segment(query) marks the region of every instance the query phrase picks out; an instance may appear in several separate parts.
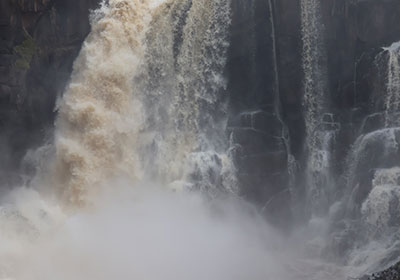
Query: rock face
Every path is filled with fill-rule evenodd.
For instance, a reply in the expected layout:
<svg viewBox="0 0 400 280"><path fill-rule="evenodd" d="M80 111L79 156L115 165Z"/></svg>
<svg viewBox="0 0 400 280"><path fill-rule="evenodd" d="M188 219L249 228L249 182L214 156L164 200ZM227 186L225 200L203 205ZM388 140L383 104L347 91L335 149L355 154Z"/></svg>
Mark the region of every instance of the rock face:
<svg viewBox="0 0 400 280"><path fill-rule="evenodd" d="M231 97L231 117L228 128L234 142L238 147L236 157L236 162L238 169L238 177L243 195L263 208L266 212L271 214L284 209L276 209L276 204L288 203L289 172L288 161L290 154L289 137L286 125L283 121L283 113L280 104L280 91L287 91L289 87L281 87L279 68L281 63L285 63L284 68L294 64L293 60L280 62L278 55L279 46L291 43L291 38L284 37L287 42L278 41L278 34L277 21L285 15L277 13L274 2L265 0L254 0L248 1L232 0L232 17L231 46L227 68L229 85L228 90ZM282 57L287 54L283 52Z"/></svg>
<svg viewBox="0 0 400 280"><path fill-rule="evenodd" d="M399 280L400 278L400 263L397 263L397 264L391 267L384 271L374 274L370 276L365 276L360 279L361 280Z"/></svg>
<svg viewBox="0 0 400 280"><path fill-rule="evenodd" d="M295 177L296 186L291 186L300 193L306 167L305 159L307 155L305 146L306 137L303 108L303 88L301 15L300 0L289 0L271 1L263 0L245 1L233 0L233 20L231 53L228 68L232 106L232 125L233 137L242 149L237 158L239 169L239 174L245 194L262 205L268 202L284 190L290 188L290 175ZM324 45L327 57L329 95L327 99L329 114L333 114L333 118L340 128L333 144L333 177L342 179L348 166L344 164L351 156L349 152L358 137L385 127L384 123L386 86L386 75L377 61L388 61L387 55L382 48L400 40L400 28L396 21L400 13L400 2L396 0L381 1L367 0L363 1L335 0L333 1L321 1ZM373 168L391 168L381 154L380 164L376 163ZM295 160L296 164L291 163L291 154ZM284 204L280 212L288 205ZM269 116L267 121L263 116Z"/></svg>
<svg viewBox="0 0 400 280"><path fill-rule="evenodd" d="M47 129L51 129L54 118L54 108L57 97L63 90L72 70L72 64L79 51L82 43L89 31L89 10L97 6L98 0L74 0L70 1L58 0L0 0L0 127L1 133L0 140L5 148L2 152L2 169L7 171L15 169L29 145L36 145L41 142Z"/></svg>

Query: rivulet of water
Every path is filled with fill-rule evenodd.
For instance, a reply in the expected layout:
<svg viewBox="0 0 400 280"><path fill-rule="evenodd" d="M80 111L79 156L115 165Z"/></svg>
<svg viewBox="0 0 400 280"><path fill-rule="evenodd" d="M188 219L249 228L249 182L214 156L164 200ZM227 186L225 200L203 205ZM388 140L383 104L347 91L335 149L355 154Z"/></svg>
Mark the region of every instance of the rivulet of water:
<svg viewBox="0 0 400 280"><path fill-rule="evenodd" d="M303 49L302 57L302 61L304 75L303 86L304 97L303 98L304 117L306 128L306 147L308 154L306 170L306 190L305 190L307 209L308 214L321 216L326 214L331 203L332 189L331 164L332 151L336 133L338 128L334 121L333 115L329 113L329 99L327 79L327 58L324 43L323 29L324 31L321 15L322 12L321 7L320 0L301 0L301 25Z"/></svg>
<svg viewBox="0 0 400 280"><path fill-rule="evenodd" d="M385 122L386 127L398 126L399 124L400 98L400 43L393 43L390 47L384 48L388 53L387 78L387 90L385 104Z"/></svg>

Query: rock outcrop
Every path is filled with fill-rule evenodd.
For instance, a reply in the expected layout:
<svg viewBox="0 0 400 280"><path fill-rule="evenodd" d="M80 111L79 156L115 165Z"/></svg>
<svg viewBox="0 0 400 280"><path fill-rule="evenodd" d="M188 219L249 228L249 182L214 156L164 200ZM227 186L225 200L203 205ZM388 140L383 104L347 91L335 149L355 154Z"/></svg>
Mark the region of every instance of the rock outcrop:
<svg viewBox="0 0 400 280"><path fill-rule="evenodd" d="M2 144L2 170L7 170L7 180L11 170L15 170L28 147L42 143L46 130L51 129L55 117L54 109L56 100L62 91L70 76L72 69L72 64L79 51L84 39L89 32L89 11L97 6L98 0L74 0L70 1L58 0L0 0L0 140Z"/></svg>
<svg viewBox="0 0 400 280"><path fill-rule="evenodd" d="M301 196L307 155L303 103L302 43L300 1L286 0L277 1L257 0L244 2L233 0L233 9L232 46L228 68L233 116L232 118L234 139L243 149L238 157L239 177L242 181L243 191L252 199L263 205L290 187L290 176L295 176L297 195ZM329 96L327 102L334 121L340 127L333 146L334 176L339 181L344 177L347 167L346 162L353 144L359 136L383 128L385 87L386 83L384 70L378 67L377 59L388 61L382 48L400 40L400 30L397 20L400 10L400 2L396 0L381 1L367 0L363 1L335 0L331 1L320 1L322 12L324 46L327 56ZM258 116L269 116L267 122L264 117L262 122L258 121ZM264 132L274 130L271 137L265 136ZM288 206L285 202L279 211ZM255 119L258 127L253 127Z"/></svg>
<svg viewBox="0 0 400 280"><path fill-rule="evenodd" d="M391 267L381 272L373 274L374 275L369 276L365 276L360 279L361 280L399 280L400 278L400 263L397 263Z"/></svg>

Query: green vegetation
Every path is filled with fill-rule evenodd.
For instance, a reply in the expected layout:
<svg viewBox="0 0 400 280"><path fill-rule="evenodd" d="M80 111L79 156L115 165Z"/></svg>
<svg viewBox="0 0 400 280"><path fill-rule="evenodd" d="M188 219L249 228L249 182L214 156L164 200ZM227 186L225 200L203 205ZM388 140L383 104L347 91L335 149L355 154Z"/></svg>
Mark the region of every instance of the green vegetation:
<svg viewBox="0 0 400 280"><path fill-rule="evenodd" d="M26 34L26 40L24 41L19 45L14 48L14 52L18 55L18 58L15 63L15 67L19 69L25 70L29 69L32 58L35 53L37 48L36 44L34 40L30 35Z"/></svg>

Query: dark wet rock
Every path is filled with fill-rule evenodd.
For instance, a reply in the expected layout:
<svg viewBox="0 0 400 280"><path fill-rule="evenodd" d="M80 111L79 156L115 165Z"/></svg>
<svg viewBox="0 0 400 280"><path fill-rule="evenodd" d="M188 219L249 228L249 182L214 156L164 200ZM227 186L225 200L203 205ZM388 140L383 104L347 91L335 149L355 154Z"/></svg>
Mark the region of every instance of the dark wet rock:
<svg viewBox="0 0 400 280"><path fill-rule="evenodd" d="M375 273L374 274L369 276L365 276L360 279L365 280L399 280L400 278L400 263L398 263L381 272Z"/></svg>
<svg viewBox="0 0 400 280"><path fill-rule="evenodd" d="M361 126L360 131L361 134L365 134L378 130L383 127L384 127L385 119L384 113L382 112L377 112L379 113L374 113L367 116L365 118Z"/></svg>
<svg viewBox="0 0 400 280"><path fill-rule="evenodd" d="M361 208L361 206L373 188L373 181L376 171L380 169L388 169L399 166L400 158L400 151L398 147L400 139L400 128L390 128L375 131L360 137L356 142L354 146L355 146L350 156L350 163L348 173L347 191L351 207L350 211L357 215Z"/></svg>
<svg viewBox="0 0 400 280"><path fill-rule="evenodd" d="M305 127L303 113L303 85L300 1L284 0L278 1L255 0L251 1L233 1L232 43L227 70L229 79L228 89L232 95L231 101L233 116L230 121L235 142L242 147L242 155L251 156L273 150L292 154L299 165L296 182L300 182L306 167L304 159L307 151L304 144L305 138ZM335 131L334 156L335 160L334 177L341 178L347 171L346 159L358 137L384 127L384 101L386 88L385 69L388 58L382 48L400 40L400 29L397 20L400 10L400 2L396 0L379 1L369 0L358 1L337 0L333 1L321 1L325 43L327 51L329 98L328 102L330 114L322 117L321 130ZM255 184L263 188L268 187L268 182L256 183L269 178L266 174L263 178L253 178L261 175L255 175L243 180L243 189L253 192ZM270 138L263 136L262 132L273 135L278 138ZM281 172L287 177L289 164ZM381 162L392 162L381 155ZM285 189L289 180L286 180L286 185L281 185L280 190ZM244 168L248 164L239 165L239 169ZM371 176L366 176L365 181L371 180ZM379 143L375 149L379 153ZM259 116L253 112L262 112Z"/></svg>
<svg viewBox="0 0 400 280"><path fill-rule="evenodd" d="M0 134L0 138L17 137L6 144L13 155L7 158L5 165L9 165L12 169L16 167L27 149L32 145L39 145L43 140L44 132L51 127L54 121L54 107L57 96L61 94L72 70L72 64L79 51L82 43L89 31L89 11L97 6L99 0L75 0L71 1L55 0L24 0L20 1L0 0Z"/></svg>

